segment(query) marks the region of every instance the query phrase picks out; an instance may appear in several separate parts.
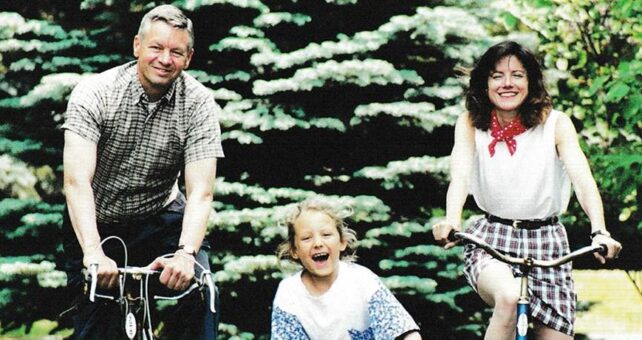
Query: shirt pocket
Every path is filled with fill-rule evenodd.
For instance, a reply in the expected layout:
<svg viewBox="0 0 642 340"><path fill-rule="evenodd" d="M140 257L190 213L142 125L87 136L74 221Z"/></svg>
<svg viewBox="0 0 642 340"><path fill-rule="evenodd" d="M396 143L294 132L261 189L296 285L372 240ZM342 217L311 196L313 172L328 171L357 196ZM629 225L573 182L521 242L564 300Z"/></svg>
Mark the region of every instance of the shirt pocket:
<svg viewBox="0 0 642 340"><path fill-rule="evenodd" d="M175 135L164 138L159 138L160 140L153 143L149 150L150 156L147 163L149 166L148 170L150 176L156 177L169 176L174 177L178 171L180 171L183 165L183 157L184 149L181 140Z"/></svg>

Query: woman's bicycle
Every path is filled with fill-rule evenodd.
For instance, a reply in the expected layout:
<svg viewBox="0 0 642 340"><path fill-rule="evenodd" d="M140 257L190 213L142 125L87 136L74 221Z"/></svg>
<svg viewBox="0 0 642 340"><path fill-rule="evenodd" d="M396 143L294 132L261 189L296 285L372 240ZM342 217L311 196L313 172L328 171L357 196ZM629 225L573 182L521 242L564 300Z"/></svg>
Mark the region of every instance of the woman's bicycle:
<svg viewBox="0 0 642 340"><path fill-rule="evenodd" d="M528 288L528 277L530 272L533 267L556 267L564 264L584 255L595 253L606 255L607 251L606 245L588 246L581 248L559 258L550 260L538 260L530 257L522 258L513 257L502 253L492 247L481 239L471 234L463 232L456 232L452 230L447 238L450 240L460 240L465 243L473 244L484 250L490 255L496 259L505 263L519 266L522 273L520 284L520 293L517 305L517 311L516 315L517 321L516 340L527 340L528 327L529 323L528 319L530 298Z"/></svg>
<svg viewBox="0 0 642 340"><path fill-rule="evenodd" d="M194 260L195 265L200 268L200 276L194 277L192 285L177 295L169 296L155 294L151 297L149 286L151 277L158 275L161 271L151 270L146 267L131 267L127 265L127 248L123 240L115 236L111 236L102 241L101 245L112 238L122 242L124 254L124 266L118 268L118 287L116 292L97 292L97 275L98 265L92 264L85 271L86 283L85 290L90 302L95 303L100 299L115 302L120 308L124 333L128 339L154 339L150 301L155 300L177 301L195 292L200 292L202 297L209 296L208 307L212 313L216 313L215 304L215 287L211 272ZM161 257L169 258L177 254L167 254ZM210 294L203 294L206 288ZM128 282L134 281L133 285Z"/></svg>

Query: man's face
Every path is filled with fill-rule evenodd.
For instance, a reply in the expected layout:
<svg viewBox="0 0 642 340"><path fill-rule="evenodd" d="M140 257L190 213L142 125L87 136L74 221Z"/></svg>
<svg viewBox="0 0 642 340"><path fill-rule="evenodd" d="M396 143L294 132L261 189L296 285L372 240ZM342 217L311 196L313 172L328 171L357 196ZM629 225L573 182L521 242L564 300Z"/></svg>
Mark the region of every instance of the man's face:
<svg viewBox="0 0 642 340"><path fill-rule="evenodd" d="M142 85L148 95L153 99L157 99L162 96L172 83L180 74L185 69L189 66L193 52L189 47L190 36L187 31L175 28L162 21L156 21L151 23L142 36L137 35L134 39L134 55L138 60L138 75Z"/></svg>

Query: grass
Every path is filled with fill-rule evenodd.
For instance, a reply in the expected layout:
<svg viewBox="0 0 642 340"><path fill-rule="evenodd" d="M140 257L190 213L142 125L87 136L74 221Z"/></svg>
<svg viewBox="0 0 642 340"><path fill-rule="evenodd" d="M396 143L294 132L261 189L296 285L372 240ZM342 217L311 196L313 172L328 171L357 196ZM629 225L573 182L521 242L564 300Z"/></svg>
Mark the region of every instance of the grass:
<svg viewBox="0 0 642 340"><path fill-rule="evenodd" d="M6 333L4 334L0 334L0 340L12 340L16 339L27 340L57 340L65 338L72 334L72 330L61 330L54 333L56 334L49 334L58 326L57 322L48 320L39 320L35 321L29 333L25 333L26 327L24 326Z"/></svg>
<svg viewBox="0 0 642 340"><path fill-rule="evenodd" d="M635 286L627 276L626 272L618 270L574 270L573 275L579 303L590 303L591 307L587 312L578 313L575 325L576 332L585 335L590 339L642 339L642 294L636 290Z"/></svg>

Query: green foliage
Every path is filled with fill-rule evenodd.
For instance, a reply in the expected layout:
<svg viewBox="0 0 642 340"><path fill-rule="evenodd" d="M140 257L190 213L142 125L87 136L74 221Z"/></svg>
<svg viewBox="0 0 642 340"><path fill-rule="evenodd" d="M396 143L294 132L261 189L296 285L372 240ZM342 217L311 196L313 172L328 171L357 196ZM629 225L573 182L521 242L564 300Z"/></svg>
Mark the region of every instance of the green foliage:
<svg viewBox="0 0 642 340"><path fill-rule="evenodd" d="M23 280L27 277L36 277L38 284L42 287L47 287L54 288L64 286L66 282L66 276L63 272L55 271L55 264L49 261L29 262L30 261L41 259L43 256L36 255L31 257L30 259L24 258L0 258L0 281L9 282L16 280Z"/></svg>
<svg viewBox="0 0 642 340"><path fill-rule="evenodd" d="M17 197L23 199L34 198L39 196L35 188L37 180L34 174L30 170L26 164L17 159L5 154L5 155L0 156L0 189L4 193L8 194L13 197ZM18 148L23 145L19 145Z"/></svg>
<svg viewBox="0 0 642 340"><path fill-rule="evenodd" d="M299 13L277 12L273 12L269 13L265 13L260 15L253 20L254 25L257 27L269 27L276 26L282 23L290 23L294 24L298 26L302 26L311 21L311 17L307 15Z"/></svg>
<svg viewBox="0 0 642 340"><path fill-rule="evenodd" d="M228 5L240 8L248 8L255 9L262 13L268 12L269 8L259 0L184 0L176 2L182 4L183 8L193 11L205 6L218 4L221 5Z"/></svg>
<svg viewBox="0 0 642 340"><path fill-rule="evenodd" d="M251 340L257 338L252 333L240 331L235 325L220 323L219 326L219 335L225 339L244 340Z"/></svg>
<svg viewBox="0 0 642 340"><path fill-rule="evenodd" d="M271 278L279 278L283 277L279 273L276 257L272 255L257 255L255 256L241 256L239 257L233 256L229 259L222 259L223 264L223 270L218 271L214 276L215 281L218 283L227 283L239 281L243 276L247 276L248 280L253 281L270 279ZM266 272L262 275L260 274Z"/></svg>
<svg viewBox="0 0 642 340"><path fill-rule="evenodd" d="M369 59L364 61L358 60L353 60L338 62L333 60L320 63L310 68L305 68L297 70L292 78L271 80L270 81L258 80L254 82L253 92L258 96L271 95L279 92L290 91L310 91L315 88L322 87L328 82L332 81L340 83L355 84L362 87L373 84L381 85L410 83L411 84L420 85L424 82L417 73L411 70L396 70L392 64L386 61Z"/></svg>
<svg viewBox="0 0 642 340"><path fill-rule="evenodd" d="M269 327L269 308L278 280L299 267L295 263L278 263L273 252L286 235L282 217L293 204L318 193L354 209L350 223L362 236L360 262L385 275L384 281L400 296L419 298L409 308L428 331L434 325L445 327L440 320L459 320L462 309L452 303L465 284L449 273L458 267L443 266L440 248L430 247L430 252L412 251L423 247L430 231L426 227L430 202L405 203L434 183L445 183L447 158L432 146L453 123L461 109L462 84L452 70L453 65L470 63L491 40L474 11L450 6L420 7L416 5L364 4L357 1L328 1L305 5L292 0L272 4L248 0L175 1L189 12L197 26L196 53L190 73L211 89L224 111L220 118L226 153L215 188L216 199L208 230L213 249L212 260L223 299L222 334L230 338L266 338ZM60 157L62 136L52 133L60 124L69 92L82 77L129 60L131 45L122 43L131 39L142 13L154 4L147 1L86 0L79 3L52 7L41 12L25 4L24 13L2 13L1 37L0 107L4 109L0 130L0 148L4 153L3 199L0 203L1 242L13 245L0 249L9 290L3 292L0 318L4 332L41 318L53 319L59 310L35 307L28 298L60 286L65 277L55 265L60 258L57 230L61 224ZM425 319L420 312L436 305L443 306L439 319ZM253 319L242 316L248 307L261 306ZM413 136L401 145L387 142L401 136ZM213 17L217 25L202 32ZM25 129L37 122L42 129ZM17 246L29 242L30 248Z"/></svg>
<svg viewBox="0 0 642 340"><path fill-rule="evenodd" d="M640 1L511 1L509 6L493 0L389 1L327 0L323 1L179 0L172 3L188 11L196 26L195 54L189 72L209 88L224 111L220 118L226 158L220 161L207 237L213 247L211 260L222 298L221 339L268 339L271 300L280 279L299 268L295 263L276 261L275 248L287 236L282 217L294 203L320 193L337 203L351 205L354 212L348 223L359 234L359 262L378 273L421 325L425 336L449 339L479 337L487 319L483 305L462 279L461 247L446 250L431 244L430 225L443 214L453 124L463 109L461 98L466 80L455 68L468 66L493 43L509 36L539 48L556 82L556 104L575 118L608 206L623 221L639 221L641 152L640 147ZM157 3L152 1L87 0L8 5L0 15L0 283L0 334L28 334L34 320L54 320L70 301L61 267L61 241L58 234L62 219L64 197L61 189L62 117L71 88L83 77L131 60L131 42L143 13ZM466 209L465 218L476 212Z"/></svg>
<svg viewBox="0 0 642 340"><path fill-rule="evenodd" d="M251 129L257 129L261 131L278 130L288 130L294 127L305 129L317 128L337 130L343 133L346 129L345 125L339 120L330 117L320 118L302 119L302 110L299 108L293 108L289 109L279 105L275 106L267 105L261 101L239 100L234 100L225 105L224 112L221 117L221 123L223 127L238 127L242 129L234 130L223 134L222 139L233 139L243 144L259 144L263 143L263 139L256 135L244 131Z"/></svg>
<svg viewBox="0 0 642 340"><path fill-rule="evenodd" d="M540 33L542 40L539 50L546 56L545 65L563 72L564 76L559 82L560 91L555 102L576 120L581 127L580 134L586 141L585 149L589 156L596 178L604 195L606 210L612 212L608 224L637 225L638 230L642 230L641 216L638 208L641 204L642 172L641 164L642 144L642 125L639 118L642 113L642 23L642 2L638 0L584 0L580 1L559 1L539 4L535 7L526 1L519 1L512 14L529 27Z"/></svg>
<svg viewBox="0 0 642 340"><path fill-rule="evenodd" d="M6 334L8 338L33 339L37 339L48 338L52 336L56 338L66 338L72 336L72 331L68 330L58 330L58 323L50 320L42 319L34 322L30 330L27 330L27 326L23 326L5 333L0 324L0 334Z"/></svg>
<svg viewBox="0 0 642 340"><path fill-rule="evenodd" d="M427 298L435 293L435 289L438 284L433 280L424 278L409 276L391 276L382 278L382 281L390 288L402 294L417 295Z"/></svg>
<svg viewBox="0 0 642 340"><path fill-rule="evenodd" d="M0 107L9 108L21 108L21 109L34 107L44 100L52 100L58 102L65 100L67 96L82 77L77 74L53 74L45 76L41 79L41 83L37 85L24 96L8 98L0 100Z"/></svg>
<svg viewBox="0 0 642 340"><path fill-rule="evenodd" d="M415 157L402 161L395 161L391 162L385 167L366 167L354 173L354 177L363 177L376 180L382 180L381 185L388 190L396 187L407 187L413 190L414 186L411 182L403 181L400 177L418 173L425 174L430 174L436 178L443 180L447 177L449 157L436 158L429 156Z"/></svg>

